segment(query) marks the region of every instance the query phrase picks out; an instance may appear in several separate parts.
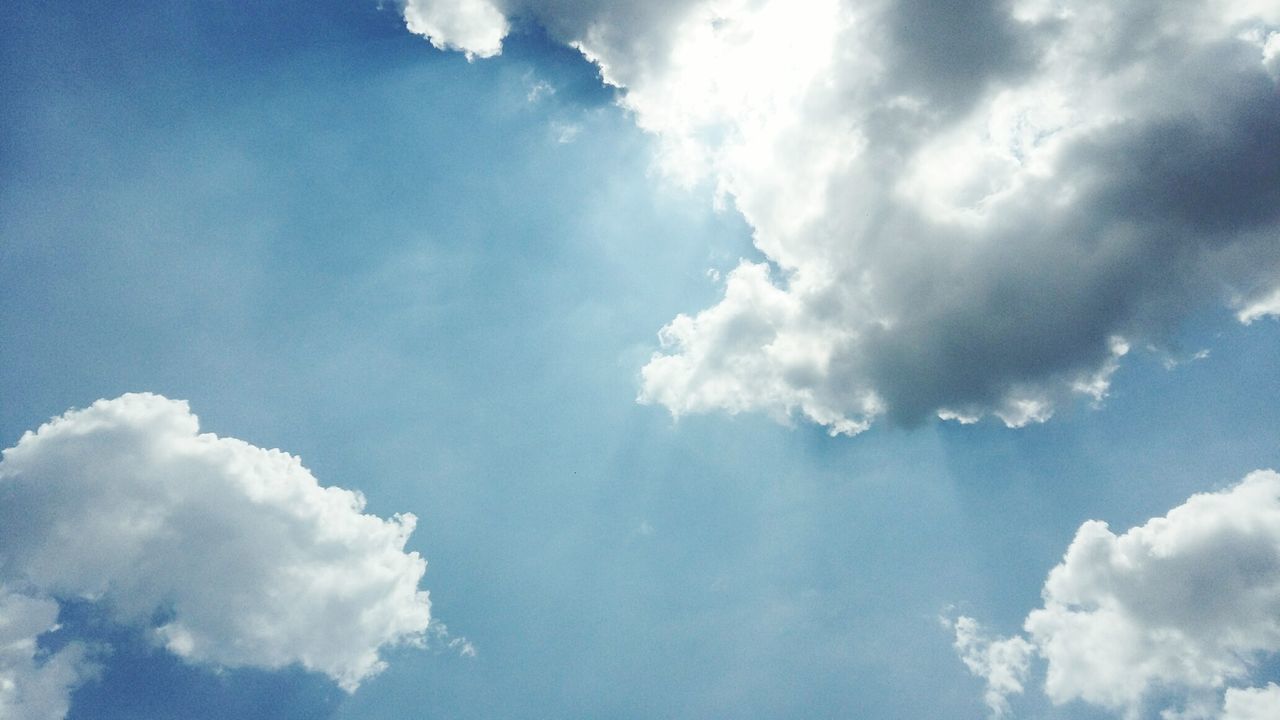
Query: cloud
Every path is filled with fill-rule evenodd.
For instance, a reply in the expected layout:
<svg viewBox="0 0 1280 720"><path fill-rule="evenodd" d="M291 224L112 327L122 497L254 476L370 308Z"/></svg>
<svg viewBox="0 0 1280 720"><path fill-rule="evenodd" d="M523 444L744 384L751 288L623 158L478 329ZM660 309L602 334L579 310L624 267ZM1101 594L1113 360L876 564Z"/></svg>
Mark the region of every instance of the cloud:
<svg viewBox="0 0 1280 720"><path fill-rule="evenodd" d="M429 0L407 0L403 7L403 15L409 30L429 38L434 46L440 49L451 49L463 51L468 58L493 56L501 52L502 40L510 29L501 11L492 3L487 0L457 0L450 2L433 2Z"/></svg>
<svg viewBox="0 0 1280 720"><path fill-rule="evenodd" d="M1263 48L1263 63L1273 78L1280 79L1280 31L1271 31L1262 42Z"/></svg>
<svg viewBox="0 0 1280 720"><path fill-rule="evenodd" d="M53 653L42 652L36 643L40 635L57 629L58 603L49 599L29 597L0 589L0 716L9 720L45 720L64 717L68 710L71 690L94 672L93 663L86 661L85 647L72 643Z"/></svg>
<svg viewBox="0 0 1280 720"><path fill-rule="evenodd" d="M69 412L28 433L0 460L0 507L6 520L0 526L0 586L8 588L6 613L20 611L17 638L32 637L51 628L55 598L84 598L97 602L116 622L152 628L156 641L189 663L223 667L278 668L295 664L326 674L349 692L385 666L378 653L386 645L421 642L430 621L429 595L417 588L426 564L416 552L403 552L416 518L406 514L386 520L365 513L361 494L335 487L322 487L297 458L277 450L265 450L236 439L202 433L186 403L151 394L130 394ZM29 673L20 648L2 672Z"/></svg>
<svg viewBox="0 0 1280 720"><path fill-rule="evenodd" d="M997 690L1000 698L1017 691L1019 674L1002 670L999 661L983 659L983 649L1024 640L1046 664L1044 691L1054 704L1078 700L1133 717L1158 693L1180 697L1194 709L1201 697L1247 679L1259 660L1280 650L1280 473L1256 470L1230 489L1195 495L1167 514L1117 536L1100 520L1081 525L1062 562L1051 571L1042 592L1044 606L1030 613L1024 624L1025 636L995 641L978 639L976 625L964 618L956 623L956 647L973 672L989 679L988 697ZM1249 717L1253 709L1275 701L1274 691L1231 689L1225 694L1225 717ZM1205 713L1169 710L1168 717L1209 717ZM993 677L1015 678L999 683Z"/></svg>
<svg viewBox="0 0 1280 720"><path fill-rule="evenodd" d="M1023 685L1034 650L1033 646L1023 638L1017 636L998 640L994 640L984 634L978 623L971 618L962 616L951 623L955 634L954 647L971 673L986 680L987 686L984 698L992 717L999 718L1009 712L1008 696L1023 693Z"/></svg>
<svg viewBox="0 0 1280 720"><path fill-rule="evenodd" d="M818 422L834 433L856 433L882 415L908 425L935 416L971 419L993 414L1013 426L1046 420L1063 401L1105 396L1118 342L1157 346L1193 306L1276 286L1280 268L1280 95L1277 91L1280 6L1264 0L1135 0L893 1L687 0L656 2L495 0L484 38L531 21L596 62L640 127L655 135L666 176L689 185L707 181L750 222L763 260L744 261L728 278L717 305L673 320L661 333L662 348L643 370L640 398L681 413L757 411ZM441 44L483 55L494 43L412 22L410 28ZM470 3L411 0L413 12L467 7Z"/></svg>
<svg viewBox="0 0 1280 720"><path fill-rule="evenodd" d="M474 658L479 654L473 643L464 637L451 635L447 626L442 622L433 620L427 630L432 639L432 643L438 652L445 651L455 653L461 657Z"/></svg>
<svg viewBox="0 0 1280 720"><path fill-rule="evenodd" d="M1237 318L1241 323L1248 325L1259 319L1266 317L1280 317L1280 288L1277 288L1270 293L1244 304L1237 314Z"/></svg>
<svg viewBox="0 0 1280 720"><path fill-rule="evenodd" d="M1224 708L1221 720L1272 720L1280 716L1280 686L1269 682L1265 688L1228 689L1225 695Z"/></svg>
<svg viewBox="0 0 1280 720"><path fill-rule="evenodd" d="M573 142L582 130L582 126L574 123L567 123L556 121L550 122L550 129L555 140L559 144L568 144Z"/></svg>

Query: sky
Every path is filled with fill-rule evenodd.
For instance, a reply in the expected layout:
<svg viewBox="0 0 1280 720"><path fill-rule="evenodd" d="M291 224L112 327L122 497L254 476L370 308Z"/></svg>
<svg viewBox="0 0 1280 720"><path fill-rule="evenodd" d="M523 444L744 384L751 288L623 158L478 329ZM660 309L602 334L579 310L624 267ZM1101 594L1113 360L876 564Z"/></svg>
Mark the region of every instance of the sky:
<svg viewBox="0 0 1280 720"><path fill-rule="evenodd" d="M1269 1L673 0L639 4L610 0L321 0L249 4L84 1L0 6L0 499L0 719L319 718L967 718L1253 720L1280 717L1280 202L1280 11Z"/></svg>

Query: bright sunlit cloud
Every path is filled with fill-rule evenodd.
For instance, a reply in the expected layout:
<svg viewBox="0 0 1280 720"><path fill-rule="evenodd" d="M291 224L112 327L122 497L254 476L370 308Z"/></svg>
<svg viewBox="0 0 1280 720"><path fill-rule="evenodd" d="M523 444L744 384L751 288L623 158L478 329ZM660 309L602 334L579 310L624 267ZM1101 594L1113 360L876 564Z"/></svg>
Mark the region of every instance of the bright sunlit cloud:
<svg viewBox="0 0 1280 720"><path fill-rule="evenodd" d="M34 638L54 629L59 599L88 599L119 623L149 629L157 643L187 662L206 666L279 668L295 664L328 676L349 692L386 666L379 653L386 646L421 643L431 620L428 594L417 587L427 564L416 552L403 552L416 518L400 514L387 521L365 513L360 493L321 485L293 455L198 431L198 420L183 402L149 394L129 394L56 417L4 451L0 469L0 498L7 520L0 528L0 588L0 625L9 639L0 673L20 676L21 694L1 701L25 709L20 717L62 717L68 690L85 671L86 651L73 645L34 665Z"/></svg>
<svg viewBox="0 0 1280 720"><path fill-rule="evenodd" d="M1116 3L1082 0L964 3L944 8L913 2L686 0L651 4L510 1L501 3L482 37L409 23L433 42L483 56L514 21L537 23L600 66L604 80L624 90L618 102L657 140L659 168L685 186L706 180L747 219L766 262L745 262L731 274L717 306L674 319L661 333L662 346L643 370L640 400L665 406L674 414L720 410L805 418L837 433L856 434L882 415L910 425L932 416L968 421L992 414L1013 428L1046 421L1064 401L1103 399L1119 359L1115 342L1159 345L1188 310L1275 282L1280 275L1280 103L1274 72L1280 12L1273 3L1234 0ZM412 0L405 15L460 12L471 3ZM1270 307L1250 305L1240 313L1246 323Z"/></svg>
<svg viewBox="0 0 1280 720"><path fill-rule="evenodd" d="M1033 656L1045 660L1044 692L1055 705L1077 700L1129 717L1143 716L1152 702L1163 702L1156 693L1173 694L1172 707L1155 707L1172 717L1271 717L1279 707L1274 689L1249 690L1251 671L1280 650L1280 473L1260 469L1226 490L1195 495L1166 515L1117 535L1102 521L1092 520L1082 524L1061 563L1050 572L1043 589L1044 606L1027 615L1023 636L991 638L970 618L962 617L954 623L956 649L972 673L987 680L986 702L996 717L1008 710L1008 696L1019 694ZM1223 713L1200 714L1199 708L1218 708L1225 701Z"/></svg>

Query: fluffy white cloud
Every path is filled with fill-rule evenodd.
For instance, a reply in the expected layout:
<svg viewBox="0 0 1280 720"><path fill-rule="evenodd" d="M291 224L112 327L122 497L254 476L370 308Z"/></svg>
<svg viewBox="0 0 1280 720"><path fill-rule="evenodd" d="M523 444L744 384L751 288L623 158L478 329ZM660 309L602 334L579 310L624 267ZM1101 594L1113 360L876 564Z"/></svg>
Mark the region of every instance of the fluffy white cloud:
<svg viewBox="0 0 1280 720"><path fill-rule="evenodd" d="M91 599L118 622L153 628L157 640L189 663L276 668L294 664L326 674L349 691L384 667L378 651L388 644L420 642L430 622L429 596L418 587L426 561L403 548L416 520L409 514L386 520L362 513L365 502L361 494L335 487L322 487L293 455L198 431L198 422L185 403L150 394L131 394L68 413L23 436L0 460L0 507L6 520L0 527L0 584L32 597L9 596L7 607L21 610L16 638L33 637L51 626L53 602L40 597ZM20 653L6 661L6 672L26 672ZM57 667L46 662L40 673L53 674Z"/></svg>
<svg viewBox="0 0 1280 720"><path fill-rule="evenodd" d="M1280 717L1280 686L1269 682L1265 688L1251 688L1247 689L1231 688L1226 691L1222 720L1273 720Z"/></svg>
<svg viewBox="0 0 1280 720"><path fill-rule="evenodd" d="M1194 496L1164 516L1116 536L1103 522L1089 521L1080 527L1061 564L1052 570L1043 589L1044 606L1030 613L1024 625L1026 639L1046 664L1045 692L1055 704L1078 700L1136 717L1155 692L1181 694L1189 701L1246 679L1258 660L1280 650L1280 473L1258 470L1230 489ZM1272 689L1255 691L1233 690L1226 694L1225 717L1244 717L1275 700ZM993 660L975 669L972 656L974 628L956 623L957 648L974 673L990 678L996 671L982 671L983 667L999 667ZM1195 709L1169 717L1209 717ZM991 688L1018 687L989 680Z"/></svg>
<svg viewBox="0 0 1280 720"><path fill-rule="evenodd" d="M7 592L0 587L0 717L9 720L46 720L64 717L69 708L69 698L72 688L94 670L93 665L85 661L85 652L82 646L71 644L52 654L40 652L36 642L40 635L57 629L56 620L59 608L56 601Z"/></svg>
<svg viewBox="0 0 1280 720"><path fill-rule="evenodd" d="M490 57L499 53L508 30L507 22L500 10L487 0L457 0L450 2L440 2L433 0L408 0L404 4L403 13L408 29L415 33L428 37L437 48L462 50L469 57Z"/></svg>
<svg viewBox="0 0 1280 720"><path fill-rule="evenodd" d="M668 175L691 183L706 179L753 225L755 243L768 262L745 262L729 275L724 298L715 307L675 319L662 333L663 348L644 369L641 398L681 413L720 409L805 417L838 433L855 433L882 414L908 424L936 415L971 420L992 413L1011 425L1045 421L1065 398L1105 396L1118 342L1157 343L1194 304L1274 286L1280 272L1280 107L1276 72L1280 5L1264 0L1135 0L970 0L945 4L912 0L665 0L643 4L612 0L493 0L488 34L505 32L509 23L535 22L597 63L641 128L655 134ZM494 44L410 23L437 43L482 53ZM408 7L463 8L471 1L413 0Z"/></svg>

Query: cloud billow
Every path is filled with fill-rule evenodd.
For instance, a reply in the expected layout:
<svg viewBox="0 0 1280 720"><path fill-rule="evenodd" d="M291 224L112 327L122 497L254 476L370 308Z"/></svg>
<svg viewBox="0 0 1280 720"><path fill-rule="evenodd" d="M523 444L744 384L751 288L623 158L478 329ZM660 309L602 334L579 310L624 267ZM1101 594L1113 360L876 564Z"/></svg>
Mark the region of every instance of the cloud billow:
<svg viewBox="0 0 1280 720"><path fill-rule="evenodd" d="M1025 634L1006 638L987 638L974 620L962 616L954 624L957 651L973 673L987 680L987 701L995 716L1008 710L1008 696L1020 693L1034 657L1046 662L1044 692L1055 705L1077 700L1134 718L1164 695L1177 707L1163 709L1164 718L1219 718L1226 720L1280 716L1280 687L1248 687L1253 672L1263 660L1280 652L1280 474L1264 470L1251 473L1235 486L1216 492L1196 494L1164 516L1117 535L1103 521L1088 521L1079 528L1061 563L1051 571L1042 590L1043 606L1029 613L1023 627Z"/></svg>
<svg viewBox="0 0 1280 720"><path fill-rule="evenodd" d="M674 319L660 334L664 346L643 369L640 400L664 405L674 413L763 411L781 418L804 417L837 433L856 433L881 416L908 425L936 416L967 421L994 414L1012 427L1044 420L1073 396L1100 400L1128 347L1161 343L1194 306L1234 302L1243 321L1273 314L1280 269L1280 8L1257 0L1115 3L1098 0L969 1L960 3L704 0L647 3L508 0L408 0L405 16L491 18L488 35L473 26L457 34L410 25L439 45L492 56L513 24L535 22L597 63L641 128L656 135L661 169L678 182L708 181L747 218L765 262L745 261L725 276L724 297L713 307ZM470 35L490 39L468 48Z"/></svg>
<svg viewBox="0 0 1280 720"><path fill-rule="evenodd" d="M320 485L297 458L277 450L265 450L236 439L202 433L186 403L150 394L130 394L57 417L3 452L0 473L0 639L9 641L0 652L0 677L15 676L15 696L0 693L0 705L23 717L61 717L66 711L66 692L93 670L91 652L73 642L49 658L37 650L36 637L55 628L59 599L87 599L120 624L148 628L157 642L187 662L216 667L280 668L294 664L327 675L349 692L385 666L379 651L388 645L421 643L431 620L428 594L418 587L427 565L418 553L403 551L416 519L408 514L385 520L365 513L360 493Z"/></svg>

